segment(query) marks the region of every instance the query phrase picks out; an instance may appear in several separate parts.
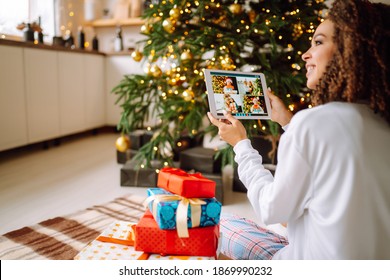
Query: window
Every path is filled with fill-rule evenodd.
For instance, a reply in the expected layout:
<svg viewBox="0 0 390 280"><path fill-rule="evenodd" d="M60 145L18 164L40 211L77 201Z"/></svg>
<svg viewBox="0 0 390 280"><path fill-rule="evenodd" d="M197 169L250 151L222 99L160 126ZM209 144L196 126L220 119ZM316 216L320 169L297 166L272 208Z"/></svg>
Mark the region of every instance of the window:
<svg viewBox="0 0 390 280"><path fill-rule="evenodd" d="M51 42L54 35L54 1L52 0L0 0L0 36L7 38L7 37L14 38L23 36L23 31L17 29L17 26L22 23L30 23L34 22L38 23L40 17L44 36L44 41Z"/></svg>

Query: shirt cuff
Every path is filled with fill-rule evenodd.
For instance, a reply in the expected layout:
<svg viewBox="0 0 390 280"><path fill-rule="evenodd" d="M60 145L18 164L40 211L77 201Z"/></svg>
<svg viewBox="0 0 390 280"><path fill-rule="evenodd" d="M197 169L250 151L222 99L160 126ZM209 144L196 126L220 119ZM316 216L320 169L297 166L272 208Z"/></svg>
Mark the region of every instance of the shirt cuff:
<svg viewBox="0 0 390 280"><path fill-rule="evenodd" d="M248 139L242 139L244 140L240 140L233 148L233 151L237 154L245 150L250 149L252 148L251 141Z"/></svg>

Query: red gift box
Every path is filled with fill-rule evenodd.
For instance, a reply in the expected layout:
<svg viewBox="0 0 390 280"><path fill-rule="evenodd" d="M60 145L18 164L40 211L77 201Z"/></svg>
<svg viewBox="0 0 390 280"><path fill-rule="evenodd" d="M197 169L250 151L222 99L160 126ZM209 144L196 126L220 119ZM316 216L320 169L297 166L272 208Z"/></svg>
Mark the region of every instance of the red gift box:
<svg viewBox="0 0 390 280"><path fill-rule="evenodd" d="M216 183L213 181L204 177L199 173L190 174L181 169L177 168L166 167L162 169L161 168L158 178L157 186L166 190L170 192L187 198L211 198L215 197Z"/></svg>
<svg viewBox="0 0 390 280"><path fill-rule="evenodd" d="M142 251L146 253L156 253L164 255L176 255L199 256L216 257L216 253L218 245L219 229L219 225L204 227L192 228L188 229L189 233L189 238L179 238L176 230L163 230L159 228L150 211L148 209L135 227L135 251Z"/></svg>

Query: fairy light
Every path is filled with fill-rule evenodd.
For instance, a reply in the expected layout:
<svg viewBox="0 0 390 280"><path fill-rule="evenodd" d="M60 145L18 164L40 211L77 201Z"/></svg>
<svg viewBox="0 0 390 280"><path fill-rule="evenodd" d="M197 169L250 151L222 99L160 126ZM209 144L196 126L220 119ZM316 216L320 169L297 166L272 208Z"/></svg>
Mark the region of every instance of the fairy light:
<svg viewBox="0 0 390 280"><path fill-rule="evenodd" d="M154 151L158 151L158 147L155 146L153 149Z"/></svg>
<svg viewBox="0 0 390 280"><path fill-rule="evenodd" d="M142 164L140 166L142 169L146 167L144 166L146 165Z"/></svg>
<svg viewBox="0 0 390 280"><path fill-rule="evenodd" d="M264 126L263 125L261 129L264 131L266 130L266 127Z"/></svg>

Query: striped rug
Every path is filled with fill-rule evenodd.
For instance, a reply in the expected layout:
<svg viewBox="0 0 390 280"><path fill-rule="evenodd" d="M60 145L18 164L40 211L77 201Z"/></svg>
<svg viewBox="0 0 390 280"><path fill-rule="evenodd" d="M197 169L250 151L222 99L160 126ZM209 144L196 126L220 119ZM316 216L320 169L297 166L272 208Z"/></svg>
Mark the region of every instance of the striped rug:
<svg viewBox="0 0 390 280"><path fill-rule="evenodd" d="M44 259L65 260L70 260L74 258L82 248L97 237L108 225L117 220L132 222L137 222L144 212L144 208L143 204L144 197L131 195L118 198L110 202L103 205L97 205L64 217L58 217L44 221L32 226L28 226L5 234L0 237L0 260L40 260Z"/></svg>

